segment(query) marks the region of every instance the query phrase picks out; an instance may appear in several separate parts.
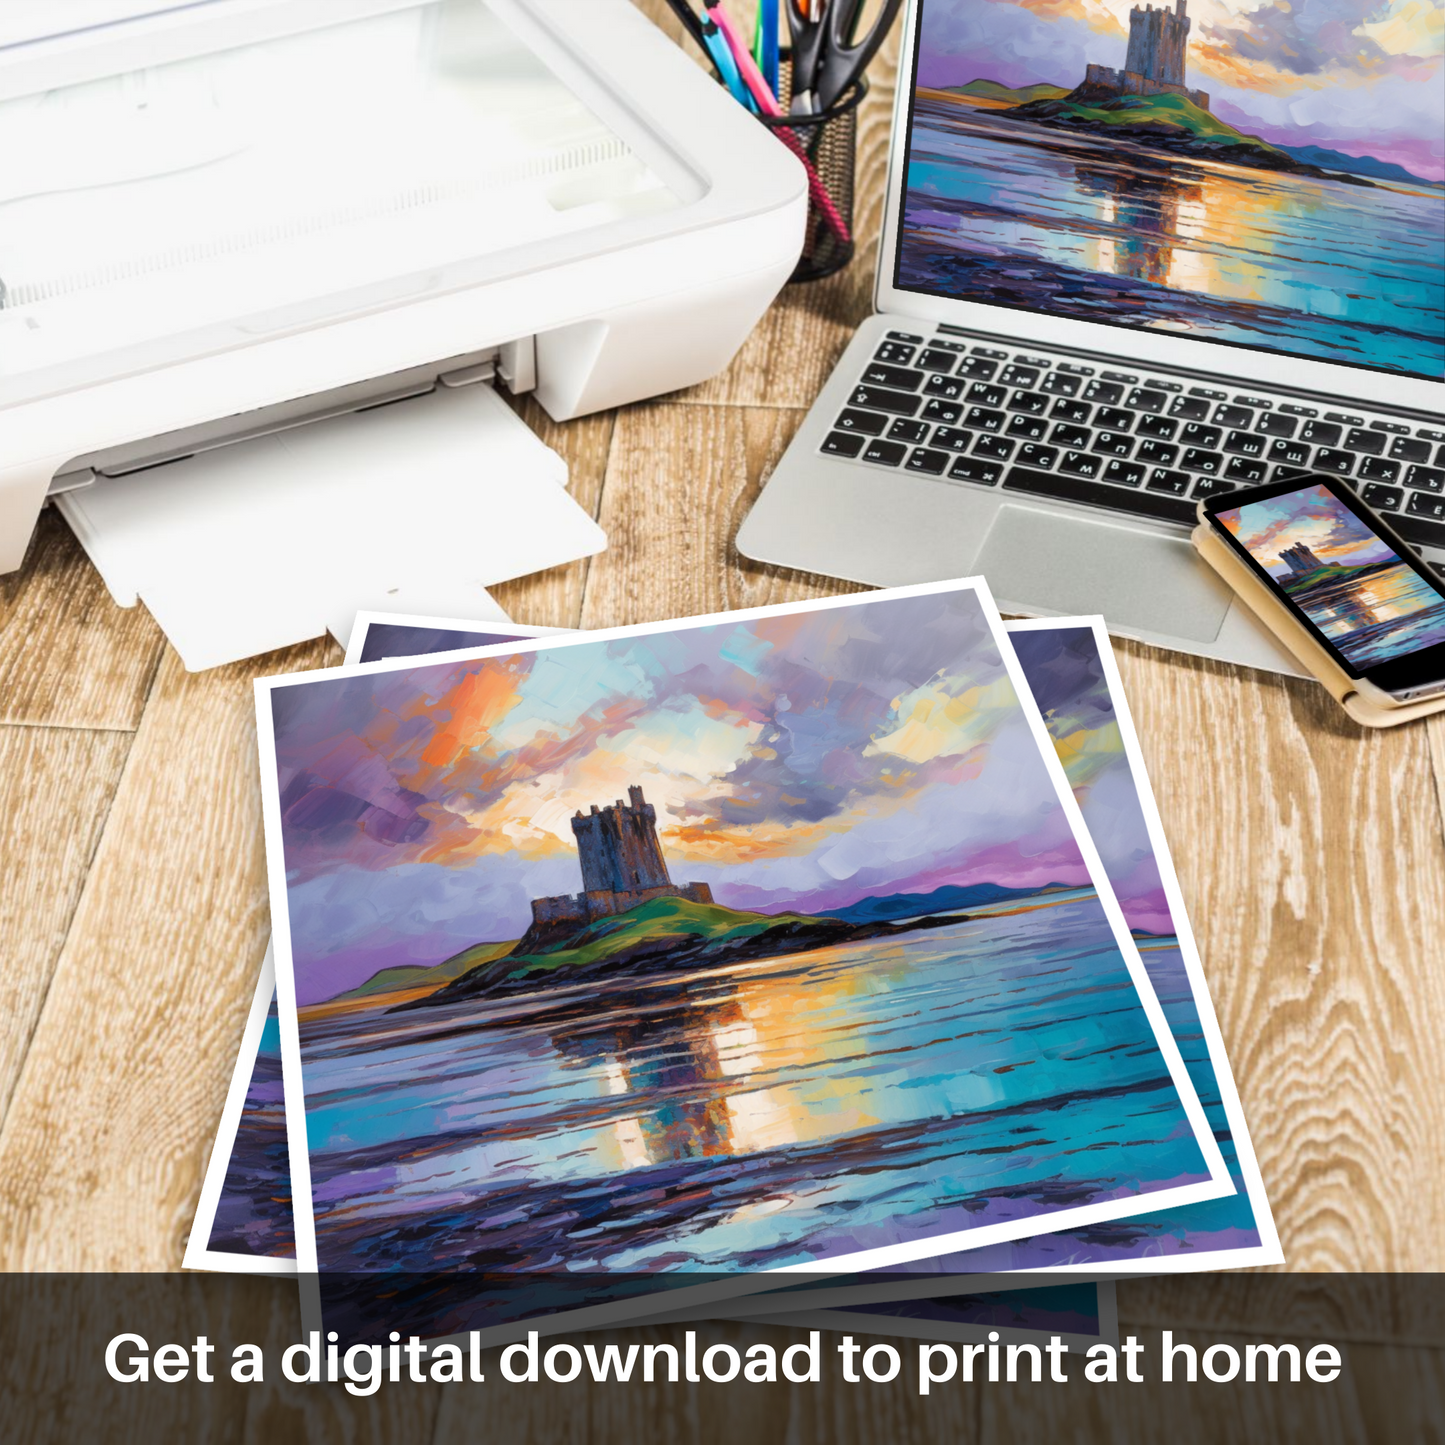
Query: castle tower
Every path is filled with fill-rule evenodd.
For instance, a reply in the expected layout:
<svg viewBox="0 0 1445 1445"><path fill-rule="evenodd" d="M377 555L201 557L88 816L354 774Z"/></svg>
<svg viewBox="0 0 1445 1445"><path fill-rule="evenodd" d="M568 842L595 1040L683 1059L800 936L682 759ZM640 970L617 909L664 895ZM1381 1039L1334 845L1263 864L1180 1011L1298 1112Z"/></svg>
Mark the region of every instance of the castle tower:
<svg viewBox="0 0 1445 1445"><path fill-rule="evenodd" d="M577 839L585 891L629 892L672 886L657 834L654 807L646 802L641 787L630 786L628 804L619 799L614 805L601 809L592 804L590 814L577 813L570 822Z"/></svg>
<svg viewBox="0 0 1445 1445"><path fill-rule="evenodd" d="M1130 31L1124 71L1157 84L1183 86L1185 81L1187 39L1191 24L1187 14L1187 0L1177 0L1174 12L1152 6L1134 7L1130 14Z"/></svg>

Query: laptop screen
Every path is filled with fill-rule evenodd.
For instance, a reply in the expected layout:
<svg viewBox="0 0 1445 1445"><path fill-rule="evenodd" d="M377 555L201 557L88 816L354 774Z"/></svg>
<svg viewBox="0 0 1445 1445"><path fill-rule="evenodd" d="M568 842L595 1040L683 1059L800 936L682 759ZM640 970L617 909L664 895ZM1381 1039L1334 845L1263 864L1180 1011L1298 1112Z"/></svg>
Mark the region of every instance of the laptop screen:
<svg viewBox="0 0 1445 1445"><path fill-rule="evenodd" d="M920 0L908 153L894 280L898 289L1431 378L1445 377L1445 77L1437 4L1422 0L1174 0L1160 7L1121 0Z"/></svg>

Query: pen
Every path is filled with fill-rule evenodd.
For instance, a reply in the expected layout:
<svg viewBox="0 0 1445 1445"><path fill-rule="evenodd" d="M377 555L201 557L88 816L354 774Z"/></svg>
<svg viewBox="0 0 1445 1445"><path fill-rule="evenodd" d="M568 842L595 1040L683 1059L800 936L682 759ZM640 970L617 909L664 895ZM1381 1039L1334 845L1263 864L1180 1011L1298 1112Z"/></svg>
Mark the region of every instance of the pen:
<svg viewBox="0 0 1445 1445"><path fill-rule="evenodd" d="M753 53L763 79L775 97L779 92L779 50L778 29L779 25L778 0L759 0L756 13Z"/></svg>

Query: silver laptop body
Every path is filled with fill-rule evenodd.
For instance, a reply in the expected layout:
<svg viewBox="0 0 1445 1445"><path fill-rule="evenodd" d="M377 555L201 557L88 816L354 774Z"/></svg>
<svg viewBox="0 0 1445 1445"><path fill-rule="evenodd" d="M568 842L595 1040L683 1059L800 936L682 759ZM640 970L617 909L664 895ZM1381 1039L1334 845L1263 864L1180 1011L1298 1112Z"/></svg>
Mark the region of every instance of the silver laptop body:
<svg viewBox="0 0 1445 1445"><path fill-rule="evenodd" d="M1430 188L1347 182L1315 174L1238 176L1238 168L1186 162L1182 174L1156 175L1155 157L1035 125L993 115L916 83L921 14L995 10L981 0L914 0L907 12L873 315L859 328L738 534L738 550L752 559L881 586L985 574L1003 611L1032 616L1101 613L1114 633L1178 650L1287 673L1301 670L1196 557L1188 539L1199 497L1213 491L1320 469L1349 478L1445 574L1445 387L1430 335L1439 318L1443 242ZM1080 308L957 299L1010 285L1007 246L981 256L969 243L1001 226L990 194L934 197L925 189L936 169L962 166L965 189L986 169L967 160L981 147L1003 145L1090 196L1111 224L1079 227L1105 294L1090 315L1192 293L1213 327L1238 303L1210 293L1208 271L1189 286L1190 236L1208 223L1212 188L1313 186L1350 221L1349 207L1365 208L1353 234L1367 236L1369 206L1413 207L1421 255L1380 286L1383 299L1414 277L1408 364L1422 372L1349 365L1283 350L1202 340L1174 331L1078 319ZM1176 12L1134 9L1182 35L1188 0L1176 0ZM1023 260L1026 284L1051 285L1058 271ZM916 215L903 217L912 134L914 149ZM972 267L980 282L947 283L954 264ZM1119 74L1089 63L1087 76L1106 85ZM1371 233L1371 248L1399 251ZM1270 313L1260 326L1290 323ZM1167 272L1167 293L1151 285Z"/></svg>

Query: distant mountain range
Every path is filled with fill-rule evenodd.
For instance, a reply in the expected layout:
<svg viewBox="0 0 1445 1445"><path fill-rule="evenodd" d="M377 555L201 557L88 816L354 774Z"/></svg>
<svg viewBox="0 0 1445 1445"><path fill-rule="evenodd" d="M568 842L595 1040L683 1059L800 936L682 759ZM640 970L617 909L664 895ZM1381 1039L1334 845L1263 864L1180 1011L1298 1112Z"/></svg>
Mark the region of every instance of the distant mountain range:
<svg viewBox="0 0 1445 1445"><path fill-rule="evenodd" d="M1012 888L990 883L966 886L945 886L928 893L908 893L866 898L845 908L823 912L817 916L834 918L853 923L869 923L977 907L1069 888L1074 885L1052 883L1041 888Z"/></svg>
<svg viewBox="0 0 1445 1445"><path fill-rule="evenodd" d="M1343 171L1371 178L1438 187L1443 183L1426 181L1395 163L1382 161L1370 156L1357 157L1315 145L1295 146L1280 145L1279 148L1303 163L1329 170Z"/></svg>

